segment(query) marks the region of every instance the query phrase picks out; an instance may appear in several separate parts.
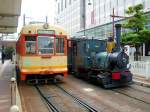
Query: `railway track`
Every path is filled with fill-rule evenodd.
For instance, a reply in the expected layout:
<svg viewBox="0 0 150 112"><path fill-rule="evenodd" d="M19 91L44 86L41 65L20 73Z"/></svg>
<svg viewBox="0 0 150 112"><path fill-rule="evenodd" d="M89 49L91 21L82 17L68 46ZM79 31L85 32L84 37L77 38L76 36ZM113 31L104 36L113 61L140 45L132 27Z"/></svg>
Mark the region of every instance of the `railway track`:
<svg viewBox="0 0 150 112"><path fill-rule="evenodd" d="M41 91L42 94L44 94L44 98L41 98L42 97L34 86L30 86L23 83L19 84L19 88L21 99L23 110L25 112L58 112L56 111L63 112L89 112L87 111L94 112L126 112L124 111L132 112L136 111L141 112L149 112L150 108L150 96L149 98L150 93L150 89L148 88L143 87L135 85L130 86L121 88L117 88L113 89L114 91L110 90L106 90L94 85L89 84L76 79L67 79L66 78L65 83L57 83L59 87L53 83L49 85L40 85L38 86ZM94 108L97 110L89 110L82 106L80 102L81 101L76 100L66 93L65 94L64 90L66 91L70 94L78 98L82 101L84 101L92 106L92 108ZM52 104L53 106L50 108L49 106L49 102L47 105L47 101L43 101L46 99L43 99L46 97ZM52 108L56 108L57 110L52 109L54 110L50 109ZM65 89L63 90L59 88L61 88Z"/></svg>
<svg viewBox="0 0 150 112"><path fill-rule="evenodd" d="M61 112L61 111L57 109L57 107L51 102L53 101L50 101L49 97L46 97L46 94L45 96L41 89L37 86L35 86L35 87L40 95L43 99L47 105L50 112Z"/></svg>
<svg viewBox="0 0 150 112"><path fill-rule="evenodd" d="M150 103L149 99L146 98L149 98L149 93L145 92L141 90L136 89L132 87L127 87L129 88L125 88L113 89L111 90L117 93L121 94L125 96L133 99L146 104L150 105Z"/></svg>
<svg viewBox="0 0 150 112"><path fill-rule="evenodd" d="M63 92L72 98L78 103L86 109L89 111L87 112L99 112L97 110L88 104L77 97L73 95L60 86L56 84L56 87L63 91Z"/></svg>
<svg viewBox="0 0 150 112"><path fill-rule="evenodd" d="M87 112L98 112L96 109L85 102L83 101L79 98L73 95L57 84L55 84L55 87L62 91L64 93L71 98L79 105L83 108L86 109ZM35 87L39 93L42 98L43 98L46 103L48 107L50 112L63 112L57 108L55 103L53 103L50 99L51 96L49 95L50 96L46 96L44 92L37 86L35 86Z"/></svg>
<svg viewBox="0 0 150 112"><path fill-rule="evenodd" d="M146 91L144 86L143 88L142 86L143 89L138 88L140 87L135 87L129 86L129 88L131 88L137 91L142 92L146 94L150 94L150 91Z"/></svg>

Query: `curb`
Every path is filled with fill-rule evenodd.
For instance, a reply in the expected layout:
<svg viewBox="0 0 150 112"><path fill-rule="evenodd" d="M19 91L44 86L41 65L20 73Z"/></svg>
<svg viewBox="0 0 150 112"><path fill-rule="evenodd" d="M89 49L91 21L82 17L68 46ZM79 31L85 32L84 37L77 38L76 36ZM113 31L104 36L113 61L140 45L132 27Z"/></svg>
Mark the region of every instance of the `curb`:
<svg viewBox="0 0 150 112"><path fill-rule="evenodd" d="M18 87L17 80L16 82L16 104L18 107L19 108L19 112L22 112L22 109L21 98ZM16 71L14 66L14 74L13 74L15 78L17 77L16 74L17 76Z"/></svg>
<svg viewBox="0 0 150 112"><path fill-rule="evenodd" d="M133 79L134 84L135 84L146 87L150 88L150 83L145 82Z"/></svg>

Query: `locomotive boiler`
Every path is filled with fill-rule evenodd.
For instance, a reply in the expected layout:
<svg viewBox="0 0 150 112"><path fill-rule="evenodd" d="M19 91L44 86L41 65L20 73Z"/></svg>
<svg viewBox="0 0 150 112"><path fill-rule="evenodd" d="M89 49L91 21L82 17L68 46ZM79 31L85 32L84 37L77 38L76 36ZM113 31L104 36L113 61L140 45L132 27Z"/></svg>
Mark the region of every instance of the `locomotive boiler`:
<svg viewBox="0 0 150 112"><path fill-rule="evenodd" d="M68 60L69 66L68 64L69 71L79 77L83 77L89 80L93 80L99 82L103 87L108 88L113 87L117 87L123 85L127 85L131 83L132 83L132 75L128 67L127 66L129 62L129 58L128 56L120 46L121 29L121 25L117 23L116 28L116 44L115 48L113 48L111 52L109 52L106 50L107 46L107 41L105 40L89 39L85 39L81 38L75 39L70 40L70 44L71 43L68 50Z"/></svg>

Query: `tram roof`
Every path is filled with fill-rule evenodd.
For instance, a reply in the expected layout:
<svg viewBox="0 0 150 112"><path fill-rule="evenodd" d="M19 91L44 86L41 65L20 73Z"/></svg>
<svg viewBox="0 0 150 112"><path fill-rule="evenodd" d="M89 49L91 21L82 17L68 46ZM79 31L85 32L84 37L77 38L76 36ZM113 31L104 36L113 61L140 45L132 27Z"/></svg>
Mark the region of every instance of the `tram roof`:
<svg viewBox="0 0 150 112"><path fill-rule="evenodd" d="M34 24L29 24L24 26L21 31L20 33L23 34L37 34L38 32L36 31L41 30L54 30L56 35L62 34L63 35L67 35L67 32L62 28L58 26L52 25L45 23L32 23Z"/></svg>

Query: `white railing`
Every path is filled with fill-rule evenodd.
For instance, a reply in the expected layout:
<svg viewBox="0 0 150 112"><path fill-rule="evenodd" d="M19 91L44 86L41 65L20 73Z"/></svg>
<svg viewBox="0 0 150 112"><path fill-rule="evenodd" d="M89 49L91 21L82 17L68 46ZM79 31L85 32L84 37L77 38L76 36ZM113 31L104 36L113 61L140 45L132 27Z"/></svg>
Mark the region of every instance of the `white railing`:
<svg viewBox="0 0 150 112"><path fill-rule="evenodd" d="M139 61L148 61L150 62L150 56L139 56L139 60L140 59ZM130 61L134 61L134 56L129 56Z"/></svg>
<svg viewBox="0 0 150 112"><path fill-rule="evenodd" d="M150 61L144 62L146 61L132 61L131 63L130 61L131 67L131 69L130 69L133 74L141 76L147 78L145 79L150 79Z"/></svg>

